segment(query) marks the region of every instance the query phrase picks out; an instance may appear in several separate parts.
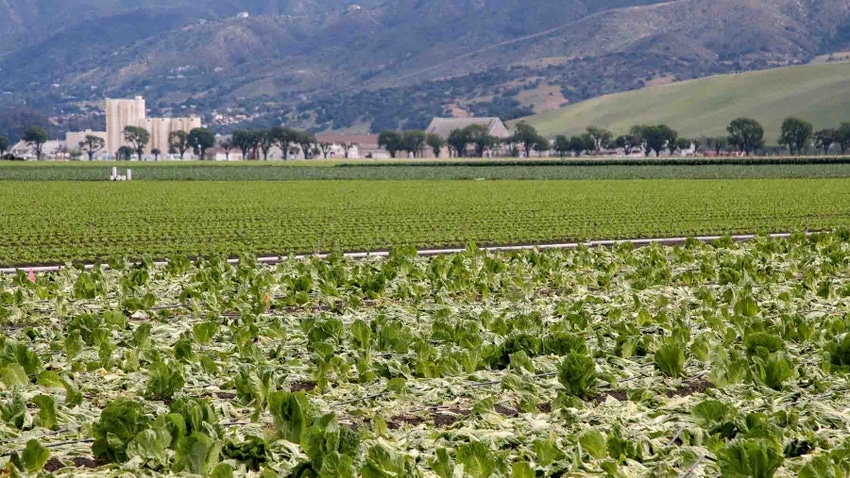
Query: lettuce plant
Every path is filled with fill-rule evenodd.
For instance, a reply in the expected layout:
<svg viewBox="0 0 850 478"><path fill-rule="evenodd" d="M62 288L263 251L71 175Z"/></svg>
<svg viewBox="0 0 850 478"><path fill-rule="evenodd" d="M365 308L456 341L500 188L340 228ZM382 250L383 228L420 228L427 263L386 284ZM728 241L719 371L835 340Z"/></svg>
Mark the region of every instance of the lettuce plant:
<svg viewBox="0 0 850 478"><path fill-rule="evenodd" d="M583 354L572 352L567 355L559 366L558 375L558 380L564 387L567 394L582 398L586 398L590 396L595 388L597 379L596 370L596 365L593 359Z"/></svg>

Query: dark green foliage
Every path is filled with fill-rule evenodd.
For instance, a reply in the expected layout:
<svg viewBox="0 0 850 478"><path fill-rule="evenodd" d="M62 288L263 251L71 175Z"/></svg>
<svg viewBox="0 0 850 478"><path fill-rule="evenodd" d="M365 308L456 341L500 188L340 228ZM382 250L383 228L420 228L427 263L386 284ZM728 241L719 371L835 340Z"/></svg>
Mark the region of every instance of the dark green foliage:
<svg viewBox="0 0 850 478"><path fill-rule="evenodd" d="M239 442L229 441L222 449L222 453L225 457L236 460L244 464L250 470L259 471L261 466L268 461L268 456L265 441L261 438L253 435L246 437L245 441Z"/></svg>
<svg viewBox="0 0 850 478"><path fill-rule="evenodd" d="M182 417L183 423L184 435L196 431L202 431L209 430L218 426L219 419L209 400L182 397L173 401L169 406L169 413Z"/></svg>
<svg viewBox="0 0 850 478"><path fill-rule="evenodd" d="M515 143L521 146L524 151L526 158L530 158L535 145L539 144L543 139L535 127L523 121L521 121L515 125L513 134L511 140Z"/></svg>
<svg viewBox="0 0 850 478"><path fill-rule="evenodd" d="M719 453L718 461L723 478L771 478L784 461L783 454L773 441L764 439L745 439L734 441Z"/></svg>
<svg viewBox="0 0 850 478"><path fill-rule="evenodd" d="M675 146L679 134L674 130L666 125L661 125L640 125L633 127L630 132L632 136L639 138L644 150L645 155L649 156L653 151L657 158L665 150Z"/></svg>
<svg viewBox="0 0 850 478"><path fill-rule="evenodd" d="M92 446L93 455L97 458L109 462L124 463L127 459L127 445L137 434L149 427L150 421L141 404L134 400L122 397L112 401L102 411L99 421L94 424L92 431L95 441Z"/></svg>
<svg viewBox="0 0 850 478"><path fill-rule="evenodd" d="M565 388L567 394L584 398L590 397L595 388L597 379L596 374L595 363L593 359L584 354L576 352L572 352L567 355L559 366L558 375L558 380Z"/></svg>
<svg viewBox="0 0 850 478"><path fill-rule="evenodd" d="M25 375L34 375L38 373L43 369L43 365L39 356L30 350L25 343L19 342L9 341L4 343L0 351L0 369L3 365L10 364L17 364L21 366Z"/></svg>
<svg viewBox="0 0 850 478"><path fill-rule="evenodd" d="M552 354L562 356L573 352L581 354L587 354L588 350L586 340L581 335L572 333L560 332L556 332L549 335L545 338L543 343L544 353Z"/></svg>
<svg viewBox="0 0 850 478"><path fill-rule="evenodd" d="M36 153L36 159L42 159L42 151L44 143L49 139L47 131L37 126L32 126L25 129L22 135L21 140L27 143L30 147L34 149Z"/></svg>
<svg viewBox="0 0 850 478"><path fill-rule="evenodd" d="M23 398L19 393L15 393L10 397L3 400L0 404L0 418L8 425L17 429L22 429L26 418L27 410L26 403Z"/></svg>
<svg viewBox="0 0 850 478"><path fill-rule="evenodd" d="M365 478L389 478L398 477L417 478L422 476L414 462L407 456L395 453L380 443L370 447L366 454L365 464L361 471L361 476ZM474 460L482 465L486 465L486 462L477 461L473 453L469 453L463 456L468 456L470 464ZM478 470L481 468L475 467L473 471Z"/></svg>
<svg viewBox="0 0 850 478"><path fill-rule="evenodd" d="M809 122L798 118L792 117L784 120L781 129L781 134L778 143L787 147L792 155L796 153L801 154L810 145L813 134L813 125Z"/></svg>
<svg viewBox="0 0 850 478"><path fill-rule="evenodd" d="M776 352L784 348L784 342L781 337L778 336L771 333L761 332L750 334L744 340L747 356L760 355L764 355L767 353Z"/></svg>
<svg viewBox="0 0 850 478"><path fill-rule="evenodd" d="M158 361L151 364L148 368L148 380L145 392L145 398L152 400L165 400L170 399L183 388L185 382L182 373L182 365L175 363L167 363Z"/></svg>
<svg viewBox="0 0 850 478"><path fill-rule="evenodd" d="M467 147L471 141L469 131L464 129L457 129L450 132L449 136L447 137L446 142L455 157L461 157L465 156Z"/></svg>
<svg viewBox="0 0 850 478"><path fill-rule="evenodd" d="M404 136L400 133L395 131L387 130L381 132L378 139L378 145L382 148L388 151L391 157L395 158L398 152L403 150L405 147Z"/></svg>
<svg viewBox="0 0 850 478"><path fill-rule="evenodd" d="M829 154L830 149L834 144L839 143L840 145L841 135L838 129L830 128L826 129L820 130L814 133L814 146L822 151L824 155Z"/></svg>
<svg viewBox="0 0 850 478"><path fill-rule="evenodd" d="M831 364L839 369L845 371L850 370L850 333L839 340L828 345L826 349L830 355L830 360Z"/></svg>
<svg viewBox="0 0 850 478"><path fill-rule="evenodd" d="M140 161L145 149L150 141L151 137L150 132L141 127L135 126L126 126L122 134L123 139L132 146L132 149Z"/></svg>
<svg viewBox="0 0 850 478"><path fill-rule="evenodd" d="M674 378L683 377L684 368L687 358L686 356L687 346L683 341L673 338L669 338L662 344L656 352L654 358L655 367L667 376Z"/></svg>
<svg viewBox="0 0 850 478"><path fill-rule="evenodd" d="M691 412L699 425L711 434L719 434L728 439L734 438L738 432L738 428L735 422L736 418L737 412L732 406L716 400L710 399L697 404Z"/></svg>
<svg viewBox="0 0 850 478"><path fill-rule="evenodd" d="M11 455L10 462L17 470L29 473L34 475L43 469L47 462L50 456L49 450L35 439L31 439L26 444L26 446L20 455L16 452ZM10 473L11 476L18 476L17 473Z"/></svg>
<svg viewBox="0 0 850 478"><path fill-rule="evenodd" d="M187 142L199 159L203 160L206 159L206 151L214 146L215 146L215 136L210 131L205 128L195 128L190 131L187 137Z"/></svg>
<svg viewBox="0 0 850 478"><path fill-rule="evenodd" d="M777 352L751 358L751 374L756 381L766 386L775 390L782 390L784 382L793 377L796 373L796 364L791 356L783 352Z"/></svg>
<svg viewBox="0 0 850 478"><path fill-rule="evenodd" d="M758 121L748 118L738 118L730 123L727 129L729 134L728 139L728 143L747 155L747 156L764 147L764 128Z"/></svg>
<svg viewBox="0 0 850 478"><path fill-rule="evenodd" d="M301 441L302 435L309 425L311 417L311 411L306 395L302 392L289 392L277 391L269 395L269 412L272 416L281 438L297 444Z"/></svg>

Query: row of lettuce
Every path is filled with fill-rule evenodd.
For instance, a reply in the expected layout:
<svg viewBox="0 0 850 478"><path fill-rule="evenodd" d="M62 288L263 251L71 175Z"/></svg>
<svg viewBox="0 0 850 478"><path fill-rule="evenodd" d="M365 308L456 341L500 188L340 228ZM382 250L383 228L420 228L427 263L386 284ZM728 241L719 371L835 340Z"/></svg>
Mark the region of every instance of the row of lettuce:
<svg viewBox="0 0 850 478"><path fill-rule="evenodd" d="M452 256L422 259L409 250L397 250L386 260L354 262L339 256L288 262L273 268L260 267L250 256L233 266L218 258L193 264L183 258L162 266L112 261L113 271L69 271L32 280L24 272L10 279L0 296L0 317L10 325L48 304L47 316L62 309L63 320L25 326L12 338L1 338L0 381L4 386L0 415L10 430L58 432L87 400L78 383L85 374L118 374L144 378L142 385L106 392L97 420L81 429L100 465L221 477L249 471L276 476L275 463L281 456L296 457L290 476L414 476L431 473L447 478L460 471L474 477L523 476L574 469L576 461L614 475L633 462L653 464L661 476L676 476L681 470L669 469L667 440L706 450L724 476L771 477L789 461L805 477L846 476L850 452L838 410L811 409L810 404L841 397L850 371L850 323L844 313L832 313L850 294L850 286L841 278L850 257L847 231L829 235L796 235L786 241L763 239L742 247L727 238L709 247L691 240L682 248L611 249L493 255L472 249ZM351 426L360 406L329 407L322 395L348 383L387 397L404 397L436 379L475 377L478 373L498 374L502 393L517 393L522 413L539 415L544 400L551 400L552 419L569 423L596 409L595 397L635 376L623 363L654 367L651 389L625 387L627 401L657 408L670 384L687 384L704 375L719 392L698 397L683 409L691 426L678 436L637 436L625 426L604 429L586 425L571 436L535 438L520 455L467 435L423 454L393 447L394 435L382 416ZM234 393L233 402L253 410L252 423L272 422L263 433L232 432L250 424L225 421L215 399L198 398L187 382L200 375ZM408 303L429 311L423 325L372 310L368 319L345 320L350 309L368 310L380 301ZM9 470L36 471L46 466L51 452L36 439L10 458ZM512 305L555 294L535 311L481 309L479 300ZM283 383L294 370L317 387L310 393L285 391ZM469 412L473 422L493 416L497 395L478 401ZM557 382L555 397L540 394L534 377L551 373ZM173 319L190 321L171 340L162 337ZM293 348L303 348L307 357L290 371ZM754 411L746 400L785 404ZM826 313L808 314L800 307L826 308ZM316 306L325 313L301 313Z"/></svg>

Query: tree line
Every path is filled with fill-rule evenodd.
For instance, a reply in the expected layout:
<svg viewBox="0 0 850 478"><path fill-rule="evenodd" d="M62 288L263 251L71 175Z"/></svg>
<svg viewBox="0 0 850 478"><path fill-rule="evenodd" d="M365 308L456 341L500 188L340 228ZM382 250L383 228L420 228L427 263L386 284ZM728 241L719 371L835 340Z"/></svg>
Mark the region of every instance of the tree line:
<svg viewBox="0 0 850 478"><path fill-rule="evenodd" d="M327 143L319 143L312 133L281 126L275 126L270 128L254 130L239 129L234 131L230 139L222 141L220 145L228 155L230 150L240 150L244 159L260 159L261 154L263 160L268 160L269 153L273 147L277 147L282 151L284 161L303 152L305 159L310 159L319 155L326 157L330 152L331 145ZM349 152L346 148L346 158Z"/></svg>
<svg viewBox="0 0 850 478"><path fill-rule="evenodd" d="M551 149L563 155L571 153L578 157L585 152L598 152L608 149L621 149L628 155L641 150L647 157L654 153L657 157L665 151L673 154L681 150L692 150L698 153L702 147L718 155L725 151L735 151L748 156L765 150L765 129L757 120L749 118L739 118L732 121L727 127L727 135L718 137L685 138L679 137L678 132L666 125L638 125L631 128L628 134L615 137L610 131L590 126L584 134L568 138L562 135L557 136ZM802 155L812 147L826 154L836 145L840 148L841 154L845 154L850 147L850 122L843 123L837 128L829 128L815 131L811 122L794 117L789 117L783 121L778 144L787 149L791 155Z"/></svg>
<svg viewBox="0 0 850 478"><path fill-rule="evenodd" d="M837 145L840 149L841 153L845 154L850 147L850 122L844 122L837 128L828 128L815 131L811 122L795 117L789 117L782 123L779 144L787 148L791 154L802 154L812 146L825 154L829 154L830 149Z"/></svg>
<svg viewBox="0 0 850 478"><path fill-rule="evenodd" d="M453 130L445 140L436 135L428 135L422 130L399 132L390 130L381 132L379 144L394 157L401 151L407 152L415 157L420 157L425 145L431 146L435 157L439 157L443 146L448 148L450 156L459 157L471 156L482 157L489 151L497 151L512 157L530 157L532 153L545 154L554 152L562 156L579 156L621 149L627 156L639 152L646 156L676 153L680 151L711 151L718 155L727 151L734 151L748 156L765 150L765 129L758 121L750 118L737 118L726 127L727 136L689 138L681 137L677 131L667 125L634 125L627 134L617 135L606 129L589 126L584 133L572 136L558 135L551 141L542 136L532 125L522 121L516 125L512 134L506 138L498 138L489 134L486 127L479 125ZM812 147L826 154L836 145L844 155L850 148L850 122L843 123L837 128L829 128L815 131L811 123L792 116L784 121L778 143L793 155L806 153Z"/></svg>
<svg viewBox="0 0 850 478"><path fill-rule="evenodd" d="M535 129L526 123L522 122L517 125L515 133L508 138L499 138L490 134L486 126L475 124L459 129L452 130L445 139L436 134L428 134L422 130L412 130L400 132L393 130L385 130L379 134L378 145L389 152L391 158L396 158L399 152L405 152L414 157L421 157L427 146L432 150L434 157L440 158L443 148L448 148L449 157L464 157L472 155L482 158L488 152L504 146L517 155L522 148L528 155L533 150L537 151L550 149L550 144L548 140L537 133Z"/></svg>
<svg viewBox="0 0 850 478"><path fill-rule="evenodd" d="M240 151L244 159L268 159L270 150L276 146L282 151L284 160L303 152L306 159L320 156L329 157L333 144L317 142L315 135L303 131L279 126L266 129L252 130L236 130L230 137L218 138L206 128L195 128L188 132L180 130L171 132L168 139L168 154L179 155L180 159L184 159L187 152L192 151L196 157L202 160L206 159L208 151L217 146L223 149L228 160L231 151ZM144 128L135 126L128 126L122 132L122 136L127 145L121 146L115 153L118 160L128 160L135 156L141 161L151 139L151 133ZM48 140L48 133L40 127L30 127L24 131L21 139L33 149L37 158L41 160L44 145ZM93 160L94 156L105 149L106 143L102 137L95 135L87 135L77 146L79 152L87 155L89 160ZM12 147L7 137L0 137L0 158ZM157 161L163 153L160 149L154 148L149 151ZM343 144L347 159L353 144Z"/></svg>
<svg viewBox="0 0 850 478"><path fill-rule="evenodd" d="M635 125L627 134L617 135L603 128L588 127L584 133L572 136L558 135L551 141L542 136L532 125L522 121L516 125L512 134L506 138L494 137L484 125L473 125L451 131L447 138L420 130L399 131L385 130L378 135L378 145L395 158L402 152L414 157L422 157L426 148L430 148L434 156L440 158L444 147L452 157L483 157L489 152L498 151L512 157L531 156L533 152L542 155L553 151L563 156L578 156L617 149L629 155L639 151L647 156L689 150L699 152L701 148L719 154L731 150L747 155L755 154L765 149L764 127L756 120L749 118L737 118L727 125L727 136L692 138L680 137L677 131L666 125ZM169 154L177 154L182 160L190 149L201 160L205 159L209 150L217 146L223 149L228 159L231 151L240 151L244 159L268 159L272 147L280 148L284 161L303 152L305 159L322 156L327 159L333 147L331 143L320 143L312 133L281 126L252 130L236 129L230 137L218 138L205 128L171 132L168 139ZM850 147L850 122L843 123L838 127L815 131L811 122L790 116L783 121L778 143L792 154L803 154L812 148L827 154L836 146L844 155ZM141 160L151 138L150 133L143 127L127 126L122 135L127 144L115 152L118 159L128 160L135 155ZM29 145L40 160L48 135L47 131L37 125L24 129L21 139ZM95 135L88 135L77 145L79 152L87 154L89 160L105 148L105 139ZM12 145L7 137L0 136L0 158L13 159L7 153ZM354 143L341 144L347 160ZM155 148L150 151L157 161L163 152Z"/></svg>

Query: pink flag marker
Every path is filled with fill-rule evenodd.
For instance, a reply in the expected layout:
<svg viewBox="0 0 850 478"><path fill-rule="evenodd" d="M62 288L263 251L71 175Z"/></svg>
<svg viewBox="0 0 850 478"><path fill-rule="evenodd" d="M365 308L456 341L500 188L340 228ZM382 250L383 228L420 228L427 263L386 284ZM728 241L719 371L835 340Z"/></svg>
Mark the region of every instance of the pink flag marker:
<svg viewBox="0 0 850 478"><path fill-rule="evenodd" d="M29 278L30 282L35 283L36 283L36 280L35 275L33 270L32 268L29 272Z"/></svg>

